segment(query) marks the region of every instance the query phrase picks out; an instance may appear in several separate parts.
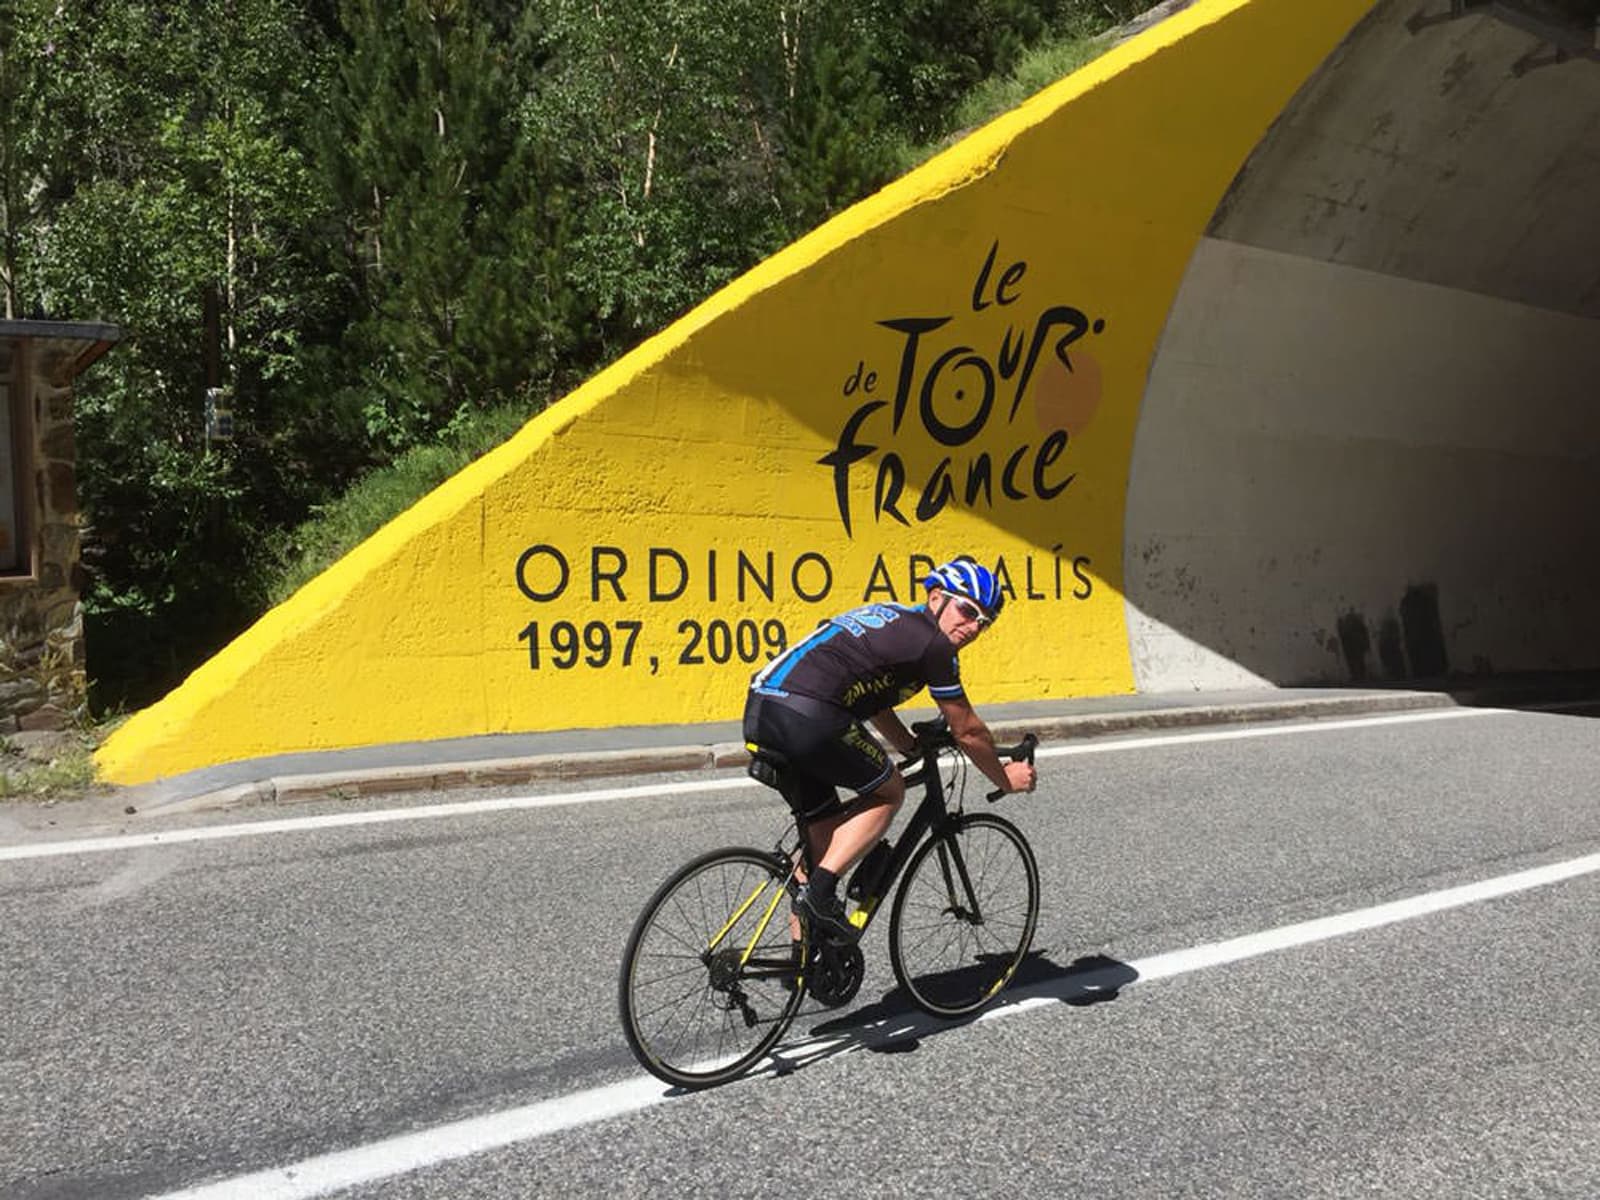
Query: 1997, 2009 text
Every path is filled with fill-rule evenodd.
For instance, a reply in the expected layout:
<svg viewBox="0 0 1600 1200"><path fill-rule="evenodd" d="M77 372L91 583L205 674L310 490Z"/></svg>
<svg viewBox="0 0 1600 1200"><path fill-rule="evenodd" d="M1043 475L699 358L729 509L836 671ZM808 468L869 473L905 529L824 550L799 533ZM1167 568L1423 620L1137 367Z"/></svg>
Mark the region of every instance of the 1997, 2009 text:
<svg viewBox="0 0 1600 1200"><path fill-rule="evenodd" d="M626 667L634 664L636 647L645 623L635 620L621 620L613 622L592 621L579 625L570 621L557 621L546 626L533 620L518 633L518 641L527 644L529 668L538 671L546 664L562 671L581 665L599 669L614 663ZM706 622L688 619L679 622L676 630L681 639L676 660L680 665L723 664L736 660L748 664L777 657L789 646L785 623L774 618L761 622L747 618L731 622L717 618ZM661 656L651 655L647 662L653 674L659 669Z"/></svg>

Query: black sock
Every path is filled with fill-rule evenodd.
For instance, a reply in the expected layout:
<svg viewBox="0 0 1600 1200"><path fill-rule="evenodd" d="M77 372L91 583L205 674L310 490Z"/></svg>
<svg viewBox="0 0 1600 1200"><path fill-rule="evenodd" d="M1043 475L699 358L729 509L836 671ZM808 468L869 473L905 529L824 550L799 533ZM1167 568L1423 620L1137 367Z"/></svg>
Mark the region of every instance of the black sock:
<svg viewBox="0 0 1600 1200"><path fill-rule="evenodd" d="M827 869L818 867L811 872L808 880L810 893L813 897L823 901L834 898L836 892L838 877L835 873Z"/></svg>

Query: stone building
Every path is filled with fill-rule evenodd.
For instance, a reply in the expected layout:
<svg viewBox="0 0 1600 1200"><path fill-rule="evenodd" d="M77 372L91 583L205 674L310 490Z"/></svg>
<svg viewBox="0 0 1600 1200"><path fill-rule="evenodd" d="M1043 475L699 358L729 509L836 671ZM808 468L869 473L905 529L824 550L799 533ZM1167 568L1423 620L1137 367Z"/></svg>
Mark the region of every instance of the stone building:
<svg viewBox="0 0 1600 1200"><path fill-rule="evenodd" d="M73 380L120 339L120 330L110 325L72 322L0 320L0 734L23 729L59 728L81 712L85 702L85 653L81 602L80 521L76 495Z"/></svg>

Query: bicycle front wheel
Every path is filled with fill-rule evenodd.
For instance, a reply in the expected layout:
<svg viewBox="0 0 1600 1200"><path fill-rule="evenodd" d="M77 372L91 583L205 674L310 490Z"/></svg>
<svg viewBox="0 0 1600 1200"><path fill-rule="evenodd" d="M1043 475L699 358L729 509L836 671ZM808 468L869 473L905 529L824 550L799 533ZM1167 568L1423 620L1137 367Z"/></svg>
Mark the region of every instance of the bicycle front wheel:
<svg viewBox="0 0 1600 1200"><path fill-rule="evenodd" d="M1039 910L1039 878L1034 854L1019 829L1003 819L986 813L956 817L914 853L893 905L888 945L895 976L919 1008L938 1017L959 1017L976 1011L998 994L1010 980L1031 945Z"/></svg>
<svg viewBox="0 0 1600 1200"><path fill-rule="evenodd" d="M753 1066L787 1029L804 997L805 932L792 941L787 889L790 867L780 856L751 849L724 849L705 854L685 865L660 887L639 917L626 945L619 983L619 1006L625 1036L638 1061L659 1079L686 1088L703 1088L732 1080Z"/></svg>

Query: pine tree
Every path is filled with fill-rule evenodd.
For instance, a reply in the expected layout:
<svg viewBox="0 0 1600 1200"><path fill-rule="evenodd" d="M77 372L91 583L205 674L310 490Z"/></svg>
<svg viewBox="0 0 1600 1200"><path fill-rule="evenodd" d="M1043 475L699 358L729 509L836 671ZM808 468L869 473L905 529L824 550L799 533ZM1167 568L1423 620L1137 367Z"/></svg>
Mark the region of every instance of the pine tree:
<svg viewBox="0 0 1600 1200"><path fill-rule="evenodd" d="M850 6L836 0L814 3L803 28L789 46L788 94L781 106L782 166L779 200L785 211L791 236L798 236L890 180L894 173L893 137L888 122L888 106L872 64L871 29Z"/></svg>
<svg viewBox="0 0 1600 1200"><path fill-rule="evenodd" d="M366 414L369 433L397 451L448 425L454 415L523 394L533 411L538 382L549 375L566 344L563 320L567 298L552 261L561 246L563 218L544 155L519 114L529 68L530 31L516 7L465 3L460 0L347 0L339 14L347 45L335 94L332 135L322 146L322 161L352 215L353 280L362 314L353 332L351 350L368 364Z"/></svg>

